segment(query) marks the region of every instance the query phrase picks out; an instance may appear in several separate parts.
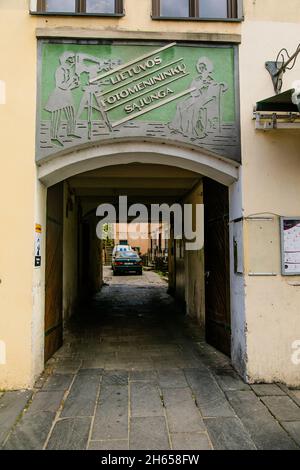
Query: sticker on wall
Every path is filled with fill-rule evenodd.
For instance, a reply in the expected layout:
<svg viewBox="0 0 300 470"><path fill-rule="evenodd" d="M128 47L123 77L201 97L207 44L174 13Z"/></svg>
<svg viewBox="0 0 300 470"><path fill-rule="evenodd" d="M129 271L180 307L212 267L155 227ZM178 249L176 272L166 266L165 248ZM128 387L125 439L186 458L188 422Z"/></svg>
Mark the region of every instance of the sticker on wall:
<svg viewBox="0 0 300 470"><path fill-rule="evenodd" d="M300 218L282 217L281 220L281 235L282 257L282 275L300 275Z"/></svg>
<svg viewBox="0 0 300 470"><path fill-rule="evenodd" d="M42 231L42 227L40 224L36 224L35 227L35 237L34 256L34 266L36 267L40 267L41 265L41 243Z"/></svg>

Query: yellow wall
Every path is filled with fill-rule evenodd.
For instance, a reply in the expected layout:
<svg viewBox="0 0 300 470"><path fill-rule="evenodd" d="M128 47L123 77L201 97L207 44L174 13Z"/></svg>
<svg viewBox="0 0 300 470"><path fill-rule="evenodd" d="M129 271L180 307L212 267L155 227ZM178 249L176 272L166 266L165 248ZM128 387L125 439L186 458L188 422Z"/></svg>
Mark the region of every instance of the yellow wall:
<svg viewBox="0 0 300 470"><path fill-rule="evenodd" d="M44 365L44 334L45 328L44 321L45 295L45 252L46 246L45 242L46 236L46 205L47 191L44 185L36 180L35 205L35 222L42 225L42 268L33 268L32 308L33 312L31 322L31 377L37 377Z"/></svg>
<svg viewBox="0 0 300 470"><path fill-rule="evenodd" d="M36 27L43 28L43 27L52 28L70 27L75 28L100 28L104 30L139 31L148 31L165 32L169 31L174 32L218 32L234 34L239 32L240 24L202 22L196 23L193 21L186 22L182 21L159 21L151 19L152 0L124 0L125 12L125 16L117 18L108 17L103 19L93 17L85 18L47 17L35 17ZM26 3L20 0L18 3ZM12 0L15 4L17 0Z"/></svg>
<svg viewBox="0 0 300 470"><path fill-rule="evenodd" d="M35 218L36 182L36 172L34 160L35 149L36 79L36 43L33 30L30 26L27 13L24 8L25 2L10 1L0 3L0 80L6 81L6 104L0 105L1 161L0 209L1 231L0 258L0 339L6 343L7 361L5 365L0 365L0 388L14 388L25 387L31 384L33 375L32 350L35 351L32 341L33 300L37 293L35 287L40 282L39 274L33 270L34 232L34 224L41 222Z"/></svg>
<svg viewBox="0 0 300 470"><path fill-rule="evenodd" d="M6 344L8 362L0 365L0 388L17 388L30 386L43 366L43 322L44 258L42 269L33 269L34 223L43 223L45 236L45 189L36 181L35 154L36 72L36 28L76 28L83 31L89 28L99 29L99 38L102 31L110 31L118 38L118 31L181 32L242 33L242 45L240 51L242 143L243 157L243 199L245 215L257 212L270 211L285 215L296 215L300 213L300 173L299 134L276 132L264 134L255 131L252 116L252 107L257 100L273 94L271 81L264 67L264 62L274 58L282 45L293 51L299 42L300 9L298 0L244 0L246 21L240 25L234 23L154 21L150 20L150 0L125 0L126 16L120 19L39 17L29 15L27 0L1 0L0 5L0 79L6 82L6 104L0 104L1 159L0 211L1 229L0 260L0 340ZM274 278L246 278L246 303L248 374L250 380L274 379L300 384L299 367L293 366L290 360L291 340L300 339L299 316L300 287L289 285L291 279L278 276ZM286 86L300 77L299 60L297 67L284 78ZM249 248L245 245L245 259Z"/></svg>

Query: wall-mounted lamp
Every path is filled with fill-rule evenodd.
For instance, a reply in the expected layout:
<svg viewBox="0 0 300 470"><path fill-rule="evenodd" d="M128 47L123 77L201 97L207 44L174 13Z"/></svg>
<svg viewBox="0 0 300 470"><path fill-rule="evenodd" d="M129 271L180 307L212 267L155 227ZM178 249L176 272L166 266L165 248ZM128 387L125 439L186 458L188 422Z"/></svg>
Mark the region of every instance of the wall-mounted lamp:
<svg viewBox="0 0 300 470"><path fill-rule="evenodd" d="M269 61L265 63L266 68L271 76L274 88L276 94L279 94L282 88L283 82L283 75L287 70L291 70L293 68L300 53L300 43L295 51L291 56L286 48L282 48L279 52L277 56L276 61Z"/></svg>

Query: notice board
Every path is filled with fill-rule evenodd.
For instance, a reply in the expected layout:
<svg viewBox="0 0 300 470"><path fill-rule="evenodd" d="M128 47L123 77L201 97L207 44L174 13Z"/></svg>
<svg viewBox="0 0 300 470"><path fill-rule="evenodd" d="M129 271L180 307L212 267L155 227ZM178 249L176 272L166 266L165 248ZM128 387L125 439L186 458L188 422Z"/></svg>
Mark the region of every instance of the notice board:
<svg viewBox="0 0 300 470"><path fill-rule="evenodd" d="M281 248L282 270L282 275L300 275L300 217L281 217Z"/></svg>

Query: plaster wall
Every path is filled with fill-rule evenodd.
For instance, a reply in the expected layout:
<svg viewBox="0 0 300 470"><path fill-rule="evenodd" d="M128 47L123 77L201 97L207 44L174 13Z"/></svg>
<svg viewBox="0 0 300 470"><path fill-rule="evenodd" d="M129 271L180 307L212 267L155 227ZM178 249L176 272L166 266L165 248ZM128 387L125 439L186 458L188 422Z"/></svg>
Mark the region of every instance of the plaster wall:
<svg viewBox="0 0 300 470"><path fill-rule="evenodd" d="M245 310L246 314L244 329L246 333L246 376L250 382L261 381L281 381L290 385L300 385L300 365L292 362L293 342L300 339L300 276L281 276L280 255L279 216L300 216L300 130L274 130L269 132L257 131L251 118L252 109L256 102L274 94L271 78L264 68L266 60L274 60L282 47L293 53L299 42L300 8L298 2L256 2L252 5L248 4L247 9L249 16L242 26L242 43L240 47L241 128L242 132L242 152L243 158L242 185L243 215L246 219L243 225L245 272L244 287L240 279L241 289L245 288ZM285 73L283 91L290 88L293 82L300 78L300 64L299 59L294 69ZM256 222L250 218L265 217L269 214L272 221ZM273 276L251 275L251 273L273 273ZM265 254L272 244L273 248L270 252L270 256L266 259ZM266 15L269 8L270 18ZM241 329L239 335L244 334Z"/></svg>
<svg viewBox="0 0 300 470"><path fill-rule="evenodd" d="M0 342L5 360L0 360L0 387L6 389L30 387L43 366L44 256L41 269L33 266L35 223L41 223L45 231L45 210L46 192L42 183L37 183L35 160L36 79L37 55L36 29L43 30L43 34L66 35L66 28L73 37L122 37L139 33L145 38L168 33L170 38L182 32L186 38L195 33L212 33L217 39L221 34L241 35L240 60L241 114L243 170L241 187L243 204L240 210L244 216L266 212L289 216L299 215L300 184L299 132L277 131L266 133L255 131L252 119L252 107L257 101L273 94L271 81L263 62L275 58L279 49L284 46L293 53L299 41L300 8L298 0L244 0L245 19L243 23L178 21L151 21L151 0L125 0L126 15L122 18L77 18L32 16L28 14L29 1L25 0L5 0L0 3L0 78L1 86L0 109L1 155L0 216L1 224L0 266ZM249 227L246 221L243 228L245 275L234 281L235 317L240 320L233 325L238 338L235 351L241 348L242 366L249 381L278 380L291 384L300 384L299 367L291 362L293 341L300 338L299 304L300 298L300 277L285 278L280 275L279 264L277 275L272 277L257 277L249 276L255 239L249 239ZM297 66L285 75L284 86L286 90L300 75L299 60ZM278 233L274 232L274 241L279 254ZM78 164L77 172L88 170ZM245 314L239 308L245 302ZM61 170L60 166L52 183ZM263 240L259 247L263 251ZM260 255L256 249L256 258Z"/></svg>

